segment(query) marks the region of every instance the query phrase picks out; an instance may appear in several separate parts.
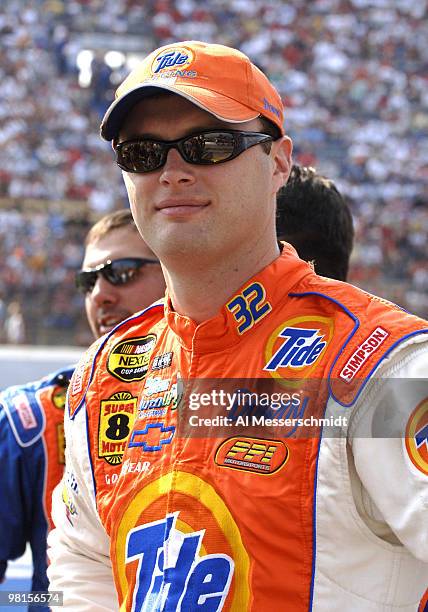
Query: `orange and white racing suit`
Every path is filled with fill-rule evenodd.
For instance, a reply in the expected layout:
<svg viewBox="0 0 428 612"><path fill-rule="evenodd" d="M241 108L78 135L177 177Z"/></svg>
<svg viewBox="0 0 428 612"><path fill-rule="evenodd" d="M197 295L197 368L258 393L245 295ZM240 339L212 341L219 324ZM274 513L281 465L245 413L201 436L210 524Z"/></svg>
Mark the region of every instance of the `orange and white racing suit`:
<svg viewBox="0 0 428 612"><path fill-rule="evenodd" d="M127 320L94 346L76 370L70 386L66 424L67 462L66 495L56 490L50 572L51 588L64 591L65 608L74 612L110 610L137 611L267 611L344 610L348 612L415 611L428 581L428 388L428 323L345 283L321 278L286 245L280 257L244 284L214 317L199 325L172 310L168 299ZM115 601L111 571L119 602Z"/></svg>

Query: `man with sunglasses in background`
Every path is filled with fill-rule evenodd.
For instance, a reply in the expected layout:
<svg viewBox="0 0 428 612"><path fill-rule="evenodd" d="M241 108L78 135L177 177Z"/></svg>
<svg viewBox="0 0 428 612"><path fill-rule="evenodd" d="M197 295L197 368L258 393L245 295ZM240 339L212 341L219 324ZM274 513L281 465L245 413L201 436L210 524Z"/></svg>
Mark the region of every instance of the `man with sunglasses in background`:
<svg viewBox="0 0 428 612"><path fill-rule="evenodd" d="M276 196L291 170L291 141L284 133L282 100L266 76L239 51L219 45L188 41L159 48L138 65L120 86L100 128L103 138L112 142L123 175L137 228L163 265L167 286L166 301L153 306L114 329L80 361L70 385L66 421L67 507L54 492L55 529L51 535L51 588L64 591L64 608L74 611L118 610L110 578L112 572L121 611L268 610L414 610L425 586L428 556L426 451L424 446L427 388L400 379L428 377L428 323L349 285L317 276L289 245L278 246L275 233ZM401 381L400 393L391 393L388 379ZM67 519L70 503L74 510L73 525ZM129 404L119 408L119 397ZM374 432L384 439L369 439Z"/></svg>
<svg viewBox="0 0 428 612"><path fill-rule="evenodd" d="M8 388L0 394L0 498L0 541L1 579L5 573L8 561L23 555L27 542L31 547L33 562L32 591L48 591L46 543L47 530L51 527L51 499L53 489L61 479L64 467L64 410L66 391L74 368L70 367L47 376L36 382ZM159 261L140 237L129 210L121 210L104 217L91 228L86 239L83 268L76 276L77 287L85 296L86 315L95 339L110 331L121 321L160 298L164 292L165 285ZM70 506L70 521L74 511Z"/></svg>

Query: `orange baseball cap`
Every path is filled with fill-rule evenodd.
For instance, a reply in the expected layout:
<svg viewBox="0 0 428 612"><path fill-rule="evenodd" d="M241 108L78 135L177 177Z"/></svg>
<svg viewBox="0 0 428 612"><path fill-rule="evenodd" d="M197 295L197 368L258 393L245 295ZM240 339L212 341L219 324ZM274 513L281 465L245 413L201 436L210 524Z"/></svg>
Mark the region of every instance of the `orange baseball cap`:
<svg viewBox="0 0 428 612"><path fill-rule="evenodd" d="M115 100L108 109L101 123L101 136L108 141L116 138L125 117L132 107L144 97L155 94L159 89L169 91L185 98L223 121L237 123L249 121L261 115L267 118L278 127L282 135L284 134L283 119L283 105L279 94L263 73L242 52L226 46L195 41L184 41L163 46L150 54L133 70L118 88L115 95Z"/></svg>

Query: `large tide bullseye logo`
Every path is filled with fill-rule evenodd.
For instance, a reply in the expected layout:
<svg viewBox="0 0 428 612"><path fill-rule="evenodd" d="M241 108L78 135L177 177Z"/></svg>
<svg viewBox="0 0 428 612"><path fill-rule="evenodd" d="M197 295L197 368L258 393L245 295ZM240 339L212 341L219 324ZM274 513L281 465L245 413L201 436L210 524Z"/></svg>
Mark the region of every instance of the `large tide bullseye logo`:
<svg viewBox="0 0 428 612"><path fill-rule="evenodd" d="M405 443L409 458L414 466L423 474L428 475L428 397L419 404L410 416L406 429Z"/></svg>
<svg viewBox="0 0 428 612"><path fill-rule="evenodd" d="M203 601L211 611L222 610L227 599L227 609L236 612L248 609L250 601L249 577L250 561L238 527L227 506L212 486L194 474L179 471L167 474L148 484L134 497L124 513L113 539L116 543L113 557L118 585L123 599L121 610L152 610L163 609L163 603L170 609L184 612L199 608Z"/></svg>
<svg viewBox="0 0 428 612"><path fill-rule="evenodd" d="M303 379L307 379L315 369L325 353L328 346L332 339L334 329L333 320L326 317L312 315L296 317L283 323L275 329L269 338L265 348L265 364L264 369L274 378L278 379L283 384L294 386L298 385Z"/></svg>

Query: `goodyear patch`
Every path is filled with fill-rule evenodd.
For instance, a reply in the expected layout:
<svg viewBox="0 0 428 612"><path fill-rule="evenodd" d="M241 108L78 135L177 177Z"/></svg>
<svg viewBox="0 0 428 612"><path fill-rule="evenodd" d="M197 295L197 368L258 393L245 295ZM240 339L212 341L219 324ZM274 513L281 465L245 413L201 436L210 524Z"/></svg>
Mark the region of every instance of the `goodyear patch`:
<svg viewBox="0 0 428 612"><path fill-rule="evenodd" d="M428 475L428 397L419 404L410 416L406 429L405 442L408 455L413 465L423 474Z"/></svg>
<svg viewBox="0 0 428 612"><path fill-rule="evenodd" d="M146 376L149 366L150 359L156 342L156 335L151 334L141 337L128 339L120 342L114 346L108 357L107 364L107 370L116 378L124 382L128 382L141 380Z"/></svg>
<svg viewBox="0 0 428 612"><path fill-rule="evenodd" d="M266 362L264 369L274 378L285 381L292 386L302 380L308 378L324 355L332 339L334 330L334 324L331 318L313 315L292 318L276 328L270 336L265 347L265 356Z"/></svg>
<svg viewBox="0 0 428 612"><path fill-rule="evenodd" d="M98 455L111 465L117 465L121 463L128 439L135 421L136 416L137 398L132 396L129 392L117 392L108 399L100 402L99 440Z"/></svg>
<svg viewBox="0 0 428 612"><path fill-rule="evenodd" d="M267 475L275 473L283 467L287 461L289 456L289 452L288 448L282 441L276 440L271 440L247 437L234 437L226 440L218 447L215 457L215 462L218 466L226 468Z"/></svg>

